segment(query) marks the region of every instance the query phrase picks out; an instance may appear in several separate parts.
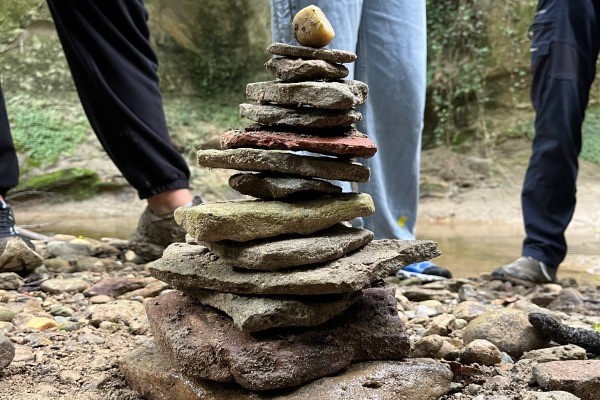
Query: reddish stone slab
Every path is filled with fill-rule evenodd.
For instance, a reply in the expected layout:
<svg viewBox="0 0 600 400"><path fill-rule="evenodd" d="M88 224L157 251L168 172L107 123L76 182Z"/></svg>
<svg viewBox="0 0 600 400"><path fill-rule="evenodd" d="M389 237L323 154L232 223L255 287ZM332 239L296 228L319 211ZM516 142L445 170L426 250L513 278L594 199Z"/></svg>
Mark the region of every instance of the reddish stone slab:
<svg viewBox="0 0 600 400"><path fill-rule="evenodd" d="M348 131L348 135L340 136L330 136L326 137L306 135L301 135L293 133L265 131L247 131L233 130L225 133L221 139L221 145L223 149L244 148L260 148L274 150L308 151L323 154L346 157L353 157L370 158L376 153L377 148L374 142L365 135L355 130Z"/></svg>

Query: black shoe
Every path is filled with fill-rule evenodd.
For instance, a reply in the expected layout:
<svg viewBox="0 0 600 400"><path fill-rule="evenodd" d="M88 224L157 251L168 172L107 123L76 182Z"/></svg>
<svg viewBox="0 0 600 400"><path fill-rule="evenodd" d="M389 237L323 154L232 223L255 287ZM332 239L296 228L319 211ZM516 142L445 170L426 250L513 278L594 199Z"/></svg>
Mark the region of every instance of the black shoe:
<svg viewBox="0 0 600 400"><path fill-rule="evenodd" d="M35 247L32 242L28 239L18 234L15 224L15 220L13 212L11 208L5 203L0 203L0 240L7 239L12 237L16 237L20 239L25 243L33 250L35 250Z"/></svg>
<svg viewBox="0 0 600 400"><path fill-rule="evenodd" d="M452 277L451 272L447 269L436 265L430 261L426 261L408 265L396 272L396 277L401 278L416 277L422 280L428 281L448 279Z"/></svg>

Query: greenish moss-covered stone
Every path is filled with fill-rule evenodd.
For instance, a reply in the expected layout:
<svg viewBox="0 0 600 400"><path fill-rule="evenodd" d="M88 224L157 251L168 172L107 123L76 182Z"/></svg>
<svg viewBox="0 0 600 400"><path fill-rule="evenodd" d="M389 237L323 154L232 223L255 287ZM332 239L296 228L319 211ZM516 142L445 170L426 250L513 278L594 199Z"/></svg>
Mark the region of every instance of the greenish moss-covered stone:
<svg viewBox="0 0 600 400"><path fill-rule="evenodd" d="M371 197L367 194L346 193L341 195L325 199L301 201L290 203L275 201L252 200L206 203L193 207L187 207L179 208L175 213L175 220L181 226L193 237L200 241L213 242L224 240L231 240L241 242L287 234L298 234L307 235L332 226L339 222L351 220L355 218L368 216L374 213L375 209Z"/></svg>
<svg viewBox="0 0 600 400"><path fill-rule="evenodd" d="M46 174L27 177L14 189L9 194L21 193L25 196L27 192L39 192L58 193L72 199L79 200L89 198L97 194L100 181L98 174L91 170L79 168L70 168Z"/></svg>

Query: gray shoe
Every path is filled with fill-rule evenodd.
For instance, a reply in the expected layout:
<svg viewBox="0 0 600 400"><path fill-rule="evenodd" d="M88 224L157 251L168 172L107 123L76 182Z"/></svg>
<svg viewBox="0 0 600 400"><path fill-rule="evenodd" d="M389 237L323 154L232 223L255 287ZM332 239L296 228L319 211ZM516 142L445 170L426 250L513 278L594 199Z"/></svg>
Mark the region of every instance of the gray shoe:
<svg viewBox="0 0 600 400"><path fill-rule="evenodd" d="M493 277L504 281L508 281L526 286L532 286L539 284L551 283L556 281L556 270L554 269L548 268L546 264L531 257L522 257L510 263L495 269L492 273Z"/></svg>
<svg viewBox="0 0 600 400"><path fill-rule="evenodd" d="M157 214L148 207L146 207L139 220L138 227L130 239L129 244L130 249L133 251L146 262L153 261L161 257L163 252L166 247L173 243L185 241L186 231L175 222L174 213L162 214ZM193 200L192 205L197 205L202 203L201 197L197 196Z"/></svg>

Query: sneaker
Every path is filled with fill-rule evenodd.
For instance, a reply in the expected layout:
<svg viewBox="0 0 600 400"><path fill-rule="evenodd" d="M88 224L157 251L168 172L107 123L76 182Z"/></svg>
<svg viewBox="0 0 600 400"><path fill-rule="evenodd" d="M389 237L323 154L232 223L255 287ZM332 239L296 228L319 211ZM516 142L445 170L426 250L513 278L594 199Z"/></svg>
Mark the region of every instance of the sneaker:
<svg viewBox="0 0 600 400"><path fill-rule="evenodd" d="M153 261L161 257L163 252L166 247L173 243L185 241L186 231L175 222L174 216L174 212L163 214L158 214L153 211L147 206L140 217L137 229L130 239L129 244L130 249L136 253L144 262L148 262ZM199 196L195 196L192 202L192 206L201 204L202 200Z"/></svg>
<svg viewBox="0 0 600 400"><path fill-rule="evenodd" d="M0 240L4 240L10 238L18 238L22 240L30 249L35 250L35 246L29 239L18 234L15 224L14 214L11 208L4 202L0 200Z"/></svg>
<svg viewBox="0 0 600 400"><path fill-rule="evenodd" d="M556 269L549 268L546 264L531 257L522 257L510 263L495 269L492 273L493 277L504 281L508 281L526 286L532 286L539 284L552 283L556 281Z"/></svg>
<svg viewBox="0 0 600 400"><path fill-rule="evenodd" d="M447 279L452 277L451 272L447 269L436 265L430 261L423 262L415 263L406 266L398 271L397 270L396 277L401 278L416 277L424 281L442 280Z"/></svg>

